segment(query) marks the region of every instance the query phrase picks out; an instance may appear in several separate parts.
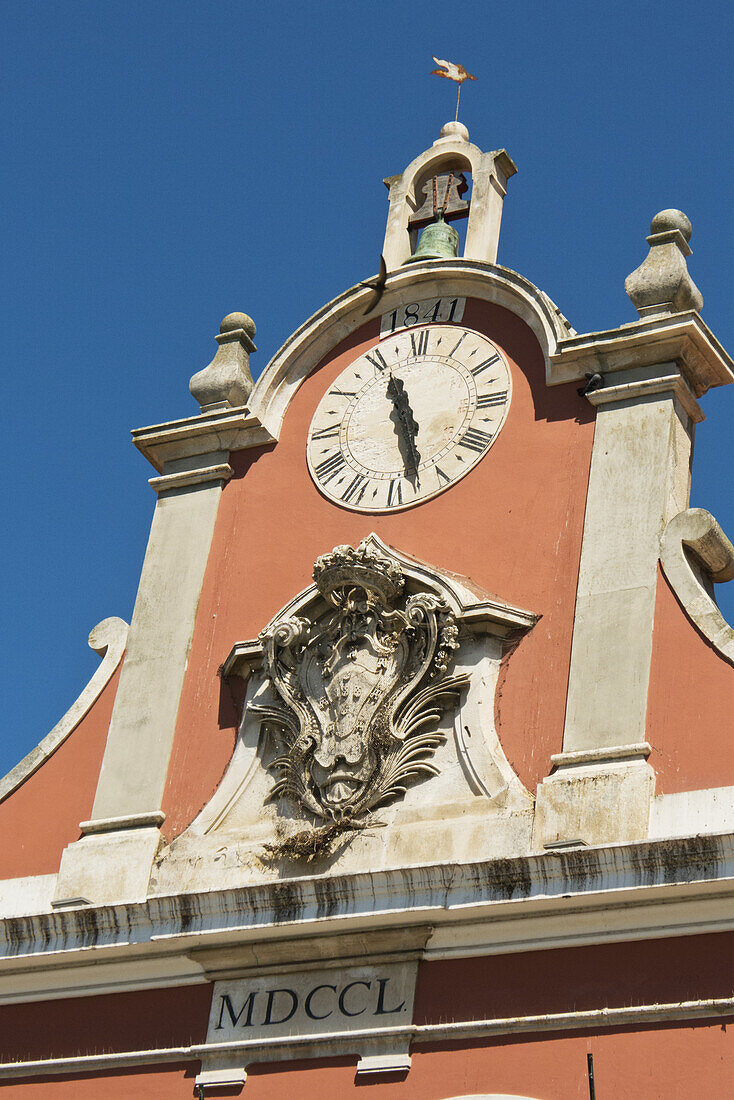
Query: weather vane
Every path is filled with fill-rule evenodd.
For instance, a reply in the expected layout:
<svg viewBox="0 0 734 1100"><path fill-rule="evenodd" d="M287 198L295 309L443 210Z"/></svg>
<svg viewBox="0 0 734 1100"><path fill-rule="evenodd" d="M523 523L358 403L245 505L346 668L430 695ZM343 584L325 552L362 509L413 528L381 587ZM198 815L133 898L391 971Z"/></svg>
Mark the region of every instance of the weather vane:
<svg viewBox="0 0 734 1100"><path fill-rule="evenodd" d="M453 81L458 84L457 93L455 121L458 121L459 106L461 86L466 80L476 80L477 78L466 70L462 65L458 65L438 58L433 56L434 63L442 67L431 71L431 75L437 75Z"/></svg>

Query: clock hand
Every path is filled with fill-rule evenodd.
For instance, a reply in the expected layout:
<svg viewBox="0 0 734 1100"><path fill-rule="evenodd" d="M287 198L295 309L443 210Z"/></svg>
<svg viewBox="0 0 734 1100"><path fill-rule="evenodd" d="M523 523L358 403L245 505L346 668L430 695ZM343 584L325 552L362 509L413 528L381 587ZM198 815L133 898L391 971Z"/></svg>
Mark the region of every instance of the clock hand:
<svg viewBox="0 0 734 1100"><path fill-rule="evenodd" d="M406 469L415 475L417 484L419 483L418 470L421 458L415 442L415 438L419 430L419 426L415 420L404 385L403 381L390 373L387 389L387 396L392 400L399 424L402 430L401 435L407 451Z"/></svg>

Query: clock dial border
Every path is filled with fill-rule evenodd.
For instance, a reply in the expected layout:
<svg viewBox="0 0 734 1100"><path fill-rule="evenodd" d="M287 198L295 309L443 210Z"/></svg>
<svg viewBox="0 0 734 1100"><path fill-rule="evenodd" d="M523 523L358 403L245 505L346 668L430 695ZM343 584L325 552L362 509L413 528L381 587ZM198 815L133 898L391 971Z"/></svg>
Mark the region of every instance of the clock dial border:
<svg viewBox="0 0 734 1100"><path fill-rule="evenodd" d="M384 336L346 366L324 393L312 417L306 444L307 469L322 497L347 510L367 514L386 514L403 511L432 499L459 482L485 457L505 424L512 399L512 374L504 352L484 332L459 324L424 323ZM413 390L423 382L424 372L432 363L443 371L449 370L465 384L468 394L463 418L442 447L432 450L427 459L402 471L378 469L364 464L352 451L347 433L358 409L379 382L388 382L394 368L396 377L404 382L407 393L401 409L393 389L394 412L379 419L382 425L390 418L404 462L411 451L407 428L410 424L410 374L417 366L422 374L413 378ZM429 347L431 333L461 334L450 352L442 354ZM453 355L466 337L477 337L477 346L460 360ZM384 352L394 341L406 351L390 362ZM499 366L499 377L476 381L487 365ZM327 417L336 416L341 410L326 407L336 401L347 401L336 423L321 423ZM431 472L435 473L435 486L421 492L420 479ZM418 431L412 438L412 453L421 446L419 415ZM501 414L496 419L479 413L495 407ZM452 468L448 473L437 464L451 459ZM324 446L316 454L319 443L331 440L336 447ZM491 424L491 435L475 420ZM469 362L481 349L486 356ZM341 485L341 493L329 486ZM373 373L365 378L365 368Z"/></svg>

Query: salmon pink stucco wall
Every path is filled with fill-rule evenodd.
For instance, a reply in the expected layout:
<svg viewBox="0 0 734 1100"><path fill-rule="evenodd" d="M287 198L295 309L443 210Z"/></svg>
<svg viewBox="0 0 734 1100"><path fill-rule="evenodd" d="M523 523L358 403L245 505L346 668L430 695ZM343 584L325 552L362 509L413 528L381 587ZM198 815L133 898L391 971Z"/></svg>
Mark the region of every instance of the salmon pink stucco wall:
<svg viewBox="0 0 734 1100"><path fill-rule="evenodd" d="M647 713L647 738L653 749L650 760L657 774L657 793L674 793L680 791L734 785L734 738L731 734L731 722L734 711L734 669L700 633L683 610L661 571L658 580Z"/></svg>
<svg viewBox="0 0 734 1100"><path fill-rule="evenodd" d="M216 1091L217 1098L239 1097L243 1100L284 1100L284 1096L306 1100L339 1100L350 1095L357 1100L443 1100L470 1095L497 1094L544 1100L588 1100L587 1051L593 1054L597 1096L623 1100L723 1100L734 1092L732 1069L732 1019L671 1026L572 1033L414 1047L409 1074L381 1075L370 1080L355 1077L356 1059L250 1066L245 1087ZM198 1065L166 1064L107 1074L90 1074L77 1077L28 1078L22 1082L0 1083L4 1100L194 1100L194 1080Z"/></svg>
<svg viewBox="0 0 734 1100"><path fill-rule="evenodd" d="M308 474L305 458L308 427L321 396L345 366L378 338L377 322L369 322L329 354L298 389L287 412L278 444L232 456L235 475L223 492L195 626L164 799L165 833L170 837L181 831L213 793L231 754L240 707L216 673L235 642L257 636L280 607L310 583L314 559L339 544L355 545L373 530L387 543L430 564L464 575L495 596L543 616L507 660L499 705L500 736L510 761L530 790L549 770L551 753L560 751L579 558L595 413L573 385L547 388L540 344L522 320L503 308L484 302L468 301L462 325L485 333L506 353L513 375L513 395L507 422L489 452L463 480L439 496L415 508L388 515L354 513L328 502L317 490Z"/></svg>
<svg viewBox="0 0 734 1100"><path fill-rule="evenodd" d="M57 873L64 847L80 838L79 823L90 818L120 673L120 665L90 709L60 747L23 783L0 804L0 879Z"/></svg>
<svg viewBox="0 0 734 1100"><path fill-rule="evenodd" d="M429 962L420 964L414 1008L414 1023L438 1023L442 1021L533 1016L639 1005L672 1004L688 1001L731 997L734 992L734 969L726 962L734 958L734 933L717 933L687 937L643 940Z"/></svg>
<svg viewBox="0 0 734 1100"><path fill-rule="evenodd" d="M506 1093L545 1100L587 1100L586 1053L593 1052L597 1095L622 1100L684 1100L732 1095L732 1018L718 1018L647 1026L494 1037L413 1046L409 1074L355 1079L356 1057L250 1066L242 1100L278 1100L291 1095L308 1100L336 1100L347 1095L410 1100L443 1100L471 1093ZM415 1022L507 1016L623 1005L666 1003L731 995L731 968L721 964L732 955L732 935L716 935L593 946L421 964L414 1015ZM204 1042L212 987L206 985L0 1007L0 1032L3 1036L3 1061L180 1047ZM3 1095L15 1100L71 1098L120 1100L192 1098L198 1060L131 1068L124 1071L1 1081Z"/></svg>

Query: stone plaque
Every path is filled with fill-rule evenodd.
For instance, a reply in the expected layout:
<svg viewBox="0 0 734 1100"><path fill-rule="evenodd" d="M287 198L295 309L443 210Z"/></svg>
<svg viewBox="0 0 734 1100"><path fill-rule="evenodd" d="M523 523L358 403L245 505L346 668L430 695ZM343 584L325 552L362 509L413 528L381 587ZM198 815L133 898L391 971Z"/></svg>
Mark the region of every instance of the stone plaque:
<svg viewBox="0 0 734 1100"><path fill-rule="evenodd" d="M292 1040L314 1036L336 1038L350 1032L377 1032L411 1025L416 971L416 962L409 963L312 970L215 982L206 1043L216 1044L235 1041L263 1041L269 1046L274 1039Z"/></svg>
<svg viewBox="0 0 734 1100"><path fill-rule="evenodd" d="M380 337L383 338L401 330L428 323L459 323L463 317L466 299L462 297L444 297L438 298L424 299L398 306L392 312L383 314L381 318Z"/></svg>

